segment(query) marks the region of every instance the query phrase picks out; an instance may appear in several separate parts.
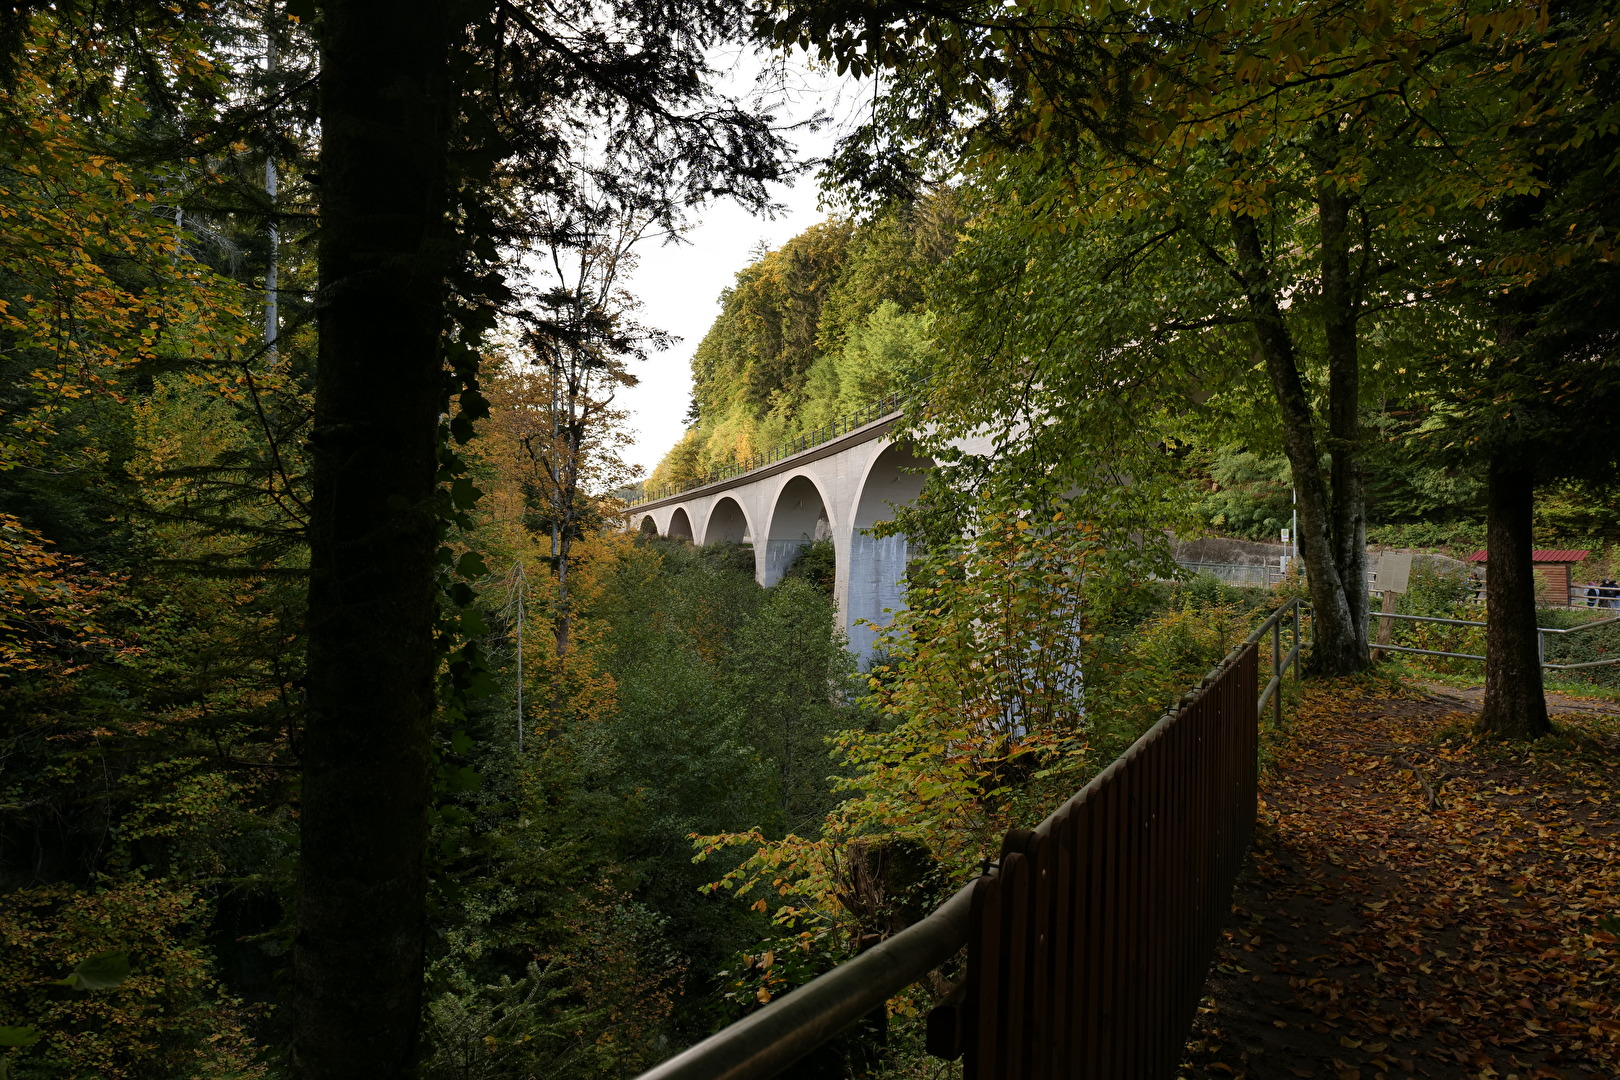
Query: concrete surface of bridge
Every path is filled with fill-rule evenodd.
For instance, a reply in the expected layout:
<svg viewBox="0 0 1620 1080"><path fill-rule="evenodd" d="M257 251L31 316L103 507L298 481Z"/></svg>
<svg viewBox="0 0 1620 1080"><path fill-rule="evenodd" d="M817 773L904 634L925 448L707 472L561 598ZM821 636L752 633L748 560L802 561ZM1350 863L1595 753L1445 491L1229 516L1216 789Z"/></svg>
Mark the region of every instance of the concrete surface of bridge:
<svg viewBox="0 0 1620 1080"><path fill-rule="evenodd" d="M895 412L824 442L745 473L631 507L630 525L644 534L681 539L700 545L722 542L749 543L753 548L756 581L767 587L778 583L805 545L831 537L836 555L834 598L852 650L864 659L870 655L875 633L866 623L883 624L903 606L903 580L908 557L905 536L873 537L870 527L893 517L893 509L915 500L934 461L888 435L902 414ZM952 444L971 454L991 453L988 439L971 439Z"/></svg>

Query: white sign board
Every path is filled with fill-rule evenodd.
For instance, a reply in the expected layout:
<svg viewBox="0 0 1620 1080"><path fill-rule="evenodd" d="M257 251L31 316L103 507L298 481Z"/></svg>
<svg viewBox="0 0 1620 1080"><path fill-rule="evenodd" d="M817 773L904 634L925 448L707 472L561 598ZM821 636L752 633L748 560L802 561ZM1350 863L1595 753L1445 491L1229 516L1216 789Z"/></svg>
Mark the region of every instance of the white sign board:
<svg viewBox="0 0 1620 1080"><path fill-rule="evenodd" d="M1379 591L1403 593L1408 590L1412 561L1412 553L1387 553L1380 554L1376 572L1376 587Z"/></svg>

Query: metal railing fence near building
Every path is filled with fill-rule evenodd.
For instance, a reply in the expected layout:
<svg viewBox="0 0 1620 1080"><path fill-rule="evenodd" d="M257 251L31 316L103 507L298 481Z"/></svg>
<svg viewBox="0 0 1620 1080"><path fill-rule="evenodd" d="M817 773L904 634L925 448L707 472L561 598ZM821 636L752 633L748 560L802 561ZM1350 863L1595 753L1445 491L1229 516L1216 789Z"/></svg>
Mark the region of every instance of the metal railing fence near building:
<svg viewBox="0 0 1620 1080"><path fill-rule="evenodd" d="M1620 615L1568 628L1537 627L1538 639L1538 654L1542 660L1542 668L1550 670L1571 670L1609 666L1620 664L1620 656L1590 662L1563 664L1546 662L1546 634L1568 635L1579 633L1620 622ZM1457 619L1444 617L1402 614L1390 612L1370 611L1368 616L1375 620L1394 619L1448 625L1485 628L1488 624L1483 621ZM1482 655L1397 645L1385 643L1382 639L1372 647L1374 652L1381 650L1482 661L1487 658Z"/></svg>
<svg viewBox="0 0 1620 1080"><path fill-rule="evenodd" d="M1197 561L1178 561L1178 566L1194 575L1207 575L1212 576L1229 585L1253 587L1267 587L1276 585L1285 579L1285 572L1278 559L1267 563L1221 563Z"/></svg>
<svg viewBox="0 0 1620 1080"><path fill-rule="evenodd" d="M1256 817L1258 720L1269 701L1279 711L1282 674L1300 658L1300 601L1279 608L1117 759L1036 828L1009 831L997 862L921 921L642 1075L641 1080L762 1080L775 1075L966 948L966 971L953 993L928 1015L927 1048L936 1057L963 1058L966 1080L1021 1077L1150 1080L1172 1076L1189 1031ZM1259 685L1259 641L1270 634L1272 676L1263 694ZM1285 655L1280 635L1291 615L1295 642Z"/></svg>
<svg viewBox="0 0 1620 1080"><path fill-rule="evenodd" d="M1620 609L1620 586L1606 586L1600 582L1572 583L1568 589L1568 607L1578 608Z"/></svg>

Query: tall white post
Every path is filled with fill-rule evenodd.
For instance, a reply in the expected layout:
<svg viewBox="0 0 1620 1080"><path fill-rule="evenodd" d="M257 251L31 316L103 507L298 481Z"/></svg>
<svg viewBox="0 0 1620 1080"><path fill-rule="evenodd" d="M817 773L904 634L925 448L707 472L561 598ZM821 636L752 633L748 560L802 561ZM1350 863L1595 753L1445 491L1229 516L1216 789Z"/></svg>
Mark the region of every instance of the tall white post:
<svg viewBox="0 0 1620 1080"><path fill-rule="evenodd" d="M517 575L517 661L516 665L517 697L517 747L520 753L523 749L524 733L523 690L523 668L524 610L524 597L526 583L520 561L516 566Z"/></svg>
<svg viewBox="0 0 1620 1080"><path fill-rule="evenodd" d="M279 334L278 289L278 259L279 227L272 215L268 230L268 254L265 278L265 302L264 337L269 365L273 366L277 361L277 345ZM265 191L273 214L278 196L278 174L275 163L273 147L267 147L264 174ZM274 5L271 5L271 16L266 19L266 74L272 81L277 69L277 60L273 19Z"/></svg>

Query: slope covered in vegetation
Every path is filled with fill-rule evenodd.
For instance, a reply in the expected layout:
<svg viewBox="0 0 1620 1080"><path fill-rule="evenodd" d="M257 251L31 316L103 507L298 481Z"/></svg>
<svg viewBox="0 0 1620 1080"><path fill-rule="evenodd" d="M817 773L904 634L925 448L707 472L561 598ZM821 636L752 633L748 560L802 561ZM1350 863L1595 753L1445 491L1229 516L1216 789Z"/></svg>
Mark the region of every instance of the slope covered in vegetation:
<svg viewBox="0 0 1620 1080"><path fill-rule="evenodd" d="M901 388L927 358L931 320L924 294L930 271L950 254L957 225L952 198L941 196L890 211L865 224L832 218L803 232L774 251L762 251L722 295L723 311L697 348L692 361L694 388L689 431L653 472L652 486L681 482L761 452L781 442L851 414Z"/></svg>
<svg viewBox="0 0 1620 1080"><path fill-rule="evenodd" d="M1366 528L1460 529L1490 518L1489 628L1399 629L1397 641L1463 644L1492 658L1478 736L1531 740L1548 735L1530 570L1533 515L1613 534L1620 465L1615 179L1616 32L1610 5L1409 7L1157 5L918 7L916 24L873 23L868 4L476 4L129 0L22 4L0 19L0 907L0 1077L516 1080L628 1076L900 927L1109 761L1278 600L1312 590L1310 663L1325 674L1367 667ZM893 200L942 175L953 192L815 228L743 270L697 355L693 429L660 471L679 480L813 430L900 388L916 403L899 430L944 465L906 520L908 609L883 634L867 679L853 677L828 587L836 551L813 547L782 583L761 589L742 546L696 547L622 532L625 424L614 397L664 335L638 323L622 277L637 244L723 192L759 209L788 166L776 119L720 92L707 60L718 43L771 32L800 44L885 86L828 180ZM1189 526L1274 536L1298 491L1305 580L1246 595L1209 578L1173 586L1165 531ZM926 987L896 1003L888 1036L813 1067L821 1076L939 1075L915 1059ZM1414 577L1399 613L1477 615L1453 583ZM949 460L942 442L984 429L1017 435L995 459ZM1552 895L1572 933L1615 891L1578 898L1583 869ZM1597 633L1548 649L1549 659L1613 657Z"/></svg>

